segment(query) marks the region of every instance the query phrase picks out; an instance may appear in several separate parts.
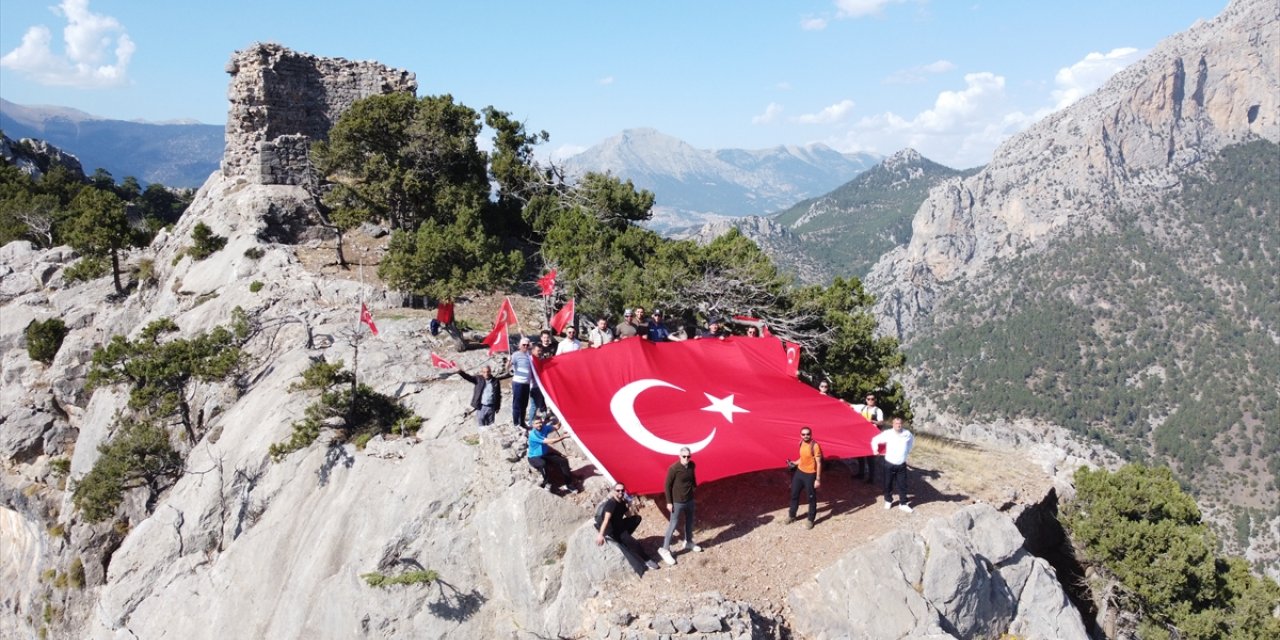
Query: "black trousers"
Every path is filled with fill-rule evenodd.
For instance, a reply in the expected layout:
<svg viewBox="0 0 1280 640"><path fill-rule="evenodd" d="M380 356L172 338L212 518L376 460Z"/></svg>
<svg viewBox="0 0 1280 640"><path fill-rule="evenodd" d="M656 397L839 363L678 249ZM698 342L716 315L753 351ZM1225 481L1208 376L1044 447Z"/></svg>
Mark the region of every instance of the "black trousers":
<svg viewBox="0 0 1280 640"><path fill-rule="evenodd" d="M897 485L900 504L907 504L907 466L905 463L901 464L893 464L886 462L883 464L885 472L884 497L885 502L892 502L892 494L895 484Z"/></svg>
<svg viewBox="0 0 1280 640"><path fill-rule="evenodd" d="M569 461L562 455L550 449L546 449L543 456L532 457L528 459L530 465L539 471L544 482L553 486L558 483L554 481L548 471L548 466L553 467L563 477L562 484L571 485L575 484Z"/></svg>
<svg viewBox="0 0 1280 640"><path fill-rule="evenodd" d="M807 491L809 512L808 519L811 523L816 520L816 513L817 503L815 483L816 479L816 473L807 473L797 470L793 473L790 500L789 517L794 519L797 513L801 491Z"/></svg>
<svg viewBox="0 0 1280 640"><path fill-rule="evenodd" d="M653 560L632 535L639 525L642 518L638 515L629 515L617 520L611 520L607 532L608 537L622 545L645 562Z"/></svg>

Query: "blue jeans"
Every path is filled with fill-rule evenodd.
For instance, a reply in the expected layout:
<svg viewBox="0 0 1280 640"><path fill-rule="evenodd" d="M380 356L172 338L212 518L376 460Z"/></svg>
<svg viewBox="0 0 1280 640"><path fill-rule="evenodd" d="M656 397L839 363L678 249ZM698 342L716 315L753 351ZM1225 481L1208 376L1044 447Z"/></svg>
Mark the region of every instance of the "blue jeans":
<svg viewBox="0 0 1280 640"><path fill-rule="evenodd" d="M813 523L816 519L816 512L817 504L815 482L817 473L807 473L795 470L792 480L789 515L792 520L796 517L801 491L807 491L808 497L808 520Z"/></svg>
<svg viewBox="0 0 1280 640"><path fill-rule="evenodd" d="M527 427L527 422L525 416L525 410L529 402L530 390L530 382L514 382L511 384L512 396L512 421L515 426Z"/></svg>
<svg viewBox="0 0 1280 640"><path fill-rule="evenodd" d="M478 426L486 426L493 425L496 412L495 408L491 405L482 405L476 412Z"/></svg>
<svg viewBox="0 0 1280 640"><path fill-rule="evenodd" d="M680 522L680 516L683 515L683 529L685 542L690 547L694 544L692 531L694 522L695 506L694 500L673 503L669 523L664 536L663 547L669 551L672 536L677 526Z"/></svg>
<svg viewBox="0 0 1280 640"><path fill-rule="evenodd" d="M530 391L528 409L526 413L526 425L531 424L537 412L546 409L545 401L540 387L532 387Z"/></svg>

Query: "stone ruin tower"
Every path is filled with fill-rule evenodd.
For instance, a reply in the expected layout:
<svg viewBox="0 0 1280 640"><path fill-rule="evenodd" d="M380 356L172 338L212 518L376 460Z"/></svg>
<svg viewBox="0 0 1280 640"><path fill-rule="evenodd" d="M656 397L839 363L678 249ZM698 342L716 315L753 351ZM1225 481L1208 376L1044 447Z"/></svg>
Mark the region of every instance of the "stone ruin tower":
<svg viewBox="0 0 1280 640"><path fill-rule="evenodd" d="M258 43L233 54L225 69L231 76L228 91L229 105L226 129L226 144L221 170L225 177L241 177L255 184L309 185L314 183L308 153L311 142L326 139L329 131L340 115L357 100L368 96L398 92L417 93L416 74L370 61L355 62L340 58L324 58L291 50L277 44Z"/></svg>

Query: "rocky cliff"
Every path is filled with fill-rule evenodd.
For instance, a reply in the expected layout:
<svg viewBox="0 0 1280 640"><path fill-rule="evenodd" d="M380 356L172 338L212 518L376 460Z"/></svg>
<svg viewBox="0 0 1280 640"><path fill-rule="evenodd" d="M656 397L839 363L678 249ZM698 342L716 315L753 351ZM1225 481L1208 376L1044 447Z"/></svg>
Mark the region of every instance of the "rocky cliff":
<svg viewBox="0 0 1280 640"><path fill-rule="evenodd" d="M991 162L975 176L951 180L935 188L913 218L910 243L883 256L867 276L867 286L881 298L876 306L884 328L908 341L956 282L988 276L997 261L1041 250L1052 240L1105 225L1096 213L1119 207L1140 207L1179 187L1175 174L1215 150L1257 137L1280 141L1280 27L1280 8L1270 0L1234 0L1220 16L1160 43L1148 56L1117 74L1099 91L1050 116L998 147Z"/></svg>
<svg viewBox="0 0 1280 640"><path fill-rule="evenodd" d="M710 593L680 594L676 603L623 599L640 587L662 592L664 584L613 546L597 547L587 520L606 483L597 476L587 481L588 496L560 497L537 488L515 428L477 430L467 412L469 388L431 368L427 352L442 349L412 310L382 315L383 294L348 278L325 277L305 267L288 231L313 214L313 196L303 185L272 183L239 152L266 147L228 143L228 171L214 173L177 224L127 260L152 270L119 299L106 279L76 285L63 272L77 257L64 247L39 252L21 241L0 248L0 473L0 636L24 638L429 637L433 638L670 637L710 640L788 636L839 637L863 623L826 612L798 622L766 599L742 601ZM135 336L150 322L169 317L186 337L227 324L239 307L249 317L245 367L233 380L195 382L182 393L198 421L189 438L177 427L170 436L183 461L176 479L131 490L111 519L90 523L71 501L71 491L97 463L128 412L128 393L120 386L85 387L93 351L116 335ZM977 506L978 511L932 526L924 515L874 547L904 554L904 563L938 573L933 590L902 605L912 610L943 612L931 633L995 636L1013 628L1032 637L1077 631L1080 619L1045 566L1028 556L1008 514ZM377 436L361 447L332 440L333 431L277 463L267 454L271 444L285 440L313 397L290 388L314 361L356 363L360 380L407 406L425 422L415 437ZM829 583L831 572L860 561L851 555L810 583L807 575L784 576L798 600L829 607L829 598L875 608L879 593ZM32 320L62 318L69 333L48 365L29 358L23 331ZM188 255L191 232L201 222L228 242L203 261ZM773 536L759 514L729 524L723 554L736 538ZM980 578L983 608L967 608L968 596L944 584L970 569ZM353 327L362 300L379 310L380 339L364 339ZM380 588L368 583L367 574L397 577L411 571L431 572L432 582ZM905 572L882 587L912 592L915 574ZM301 112L320 108L305 92L283 107ZM469 370L487 360L479 351L457 355ZM701 555L748 567L758 558L717 558L715 548ZM981 542L990 528L999 532L997 550ZM233 79L233 111L247 102ZM960 497L947 496L937 508L952 512ZM920 535L931 552L922 566ZM817 585L824 598L807 596Z"/></svg>

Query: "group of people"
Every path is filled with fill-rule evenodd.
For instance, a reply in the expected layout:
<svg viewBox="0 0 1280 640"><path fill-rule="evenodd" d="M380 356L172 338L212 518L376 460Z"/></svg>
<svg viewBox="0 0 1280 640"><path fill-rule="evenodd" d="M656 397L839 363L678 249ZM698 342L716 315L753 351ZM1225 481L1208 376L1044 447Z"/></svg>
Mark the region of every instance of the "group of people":
<svg viewBox="0 0 1280 640"><path fill-rule="evenodd" d="M511 377L512 423L528 432L528 463L541 475L541 487L553 490L558 486L567 493L581 492L567 458L551 446L569 438L568 434L558 434L558 423L549 410L533 370L534 362L586 348L598 348L611 342L636 337L658 342L688 339L668 330L658 309L647 319L643 306L625 310L622 321L611 328L608 318L598 317L583 343L573 325L565 327L563 338L557 341L551 329L543 329L535 341L523 335L502 373ZM871 440L872 455L849 461L853 477L874 484L875 457L883 455L883 508L892 509L894 490L898 495L898 508L905 512L913 511L907 500L907 458L915 443L912 433L904 428L903 418L894 417L886 430L883 411L876 405L876 395L867 393L864 402L851 405L854 411L883 430ZM679 459L669 467L663 491L670 519L658 554L668 566L676 563L671 541L678 527L683 533L684 542L676 551L703 551L693 540L695 510L696 466L687 447L681 449ZM632 536L642 520L623 483L615 483L609 496L596 508L596 543L601 546L608 538L627 548L651 570L659 565ZM812 529L816 523L817 491L821 486L824 455L809 426L801 429L797 459L787 461L792 473L789 509L785 523L795 523L801 496L807 497L808 509L806 527ZM474 385L471 404L481 427L492 425L501 406L501 387L490 365L484 365L476 376L459 368L456 373ZM724 323L715 318L693 338L724 338L731 335ZM818 384L819 393L833 395L828 380ZM745 336L758 337L761 331L755 326L747 326Z"/></svg>

